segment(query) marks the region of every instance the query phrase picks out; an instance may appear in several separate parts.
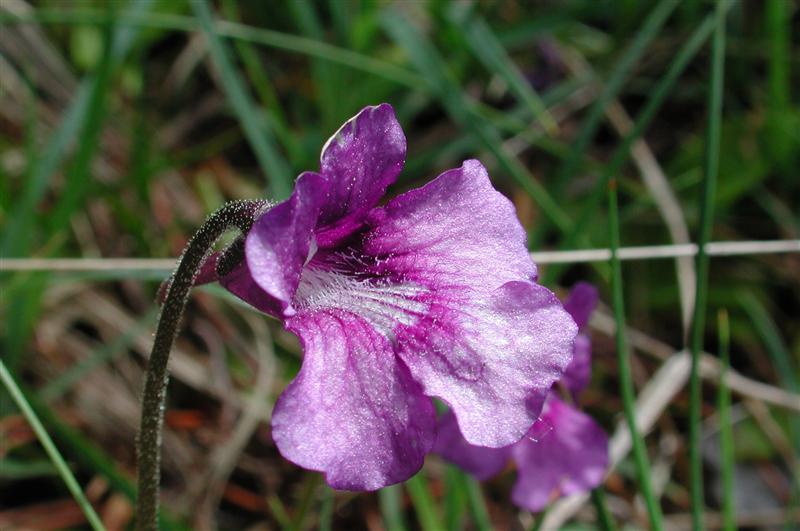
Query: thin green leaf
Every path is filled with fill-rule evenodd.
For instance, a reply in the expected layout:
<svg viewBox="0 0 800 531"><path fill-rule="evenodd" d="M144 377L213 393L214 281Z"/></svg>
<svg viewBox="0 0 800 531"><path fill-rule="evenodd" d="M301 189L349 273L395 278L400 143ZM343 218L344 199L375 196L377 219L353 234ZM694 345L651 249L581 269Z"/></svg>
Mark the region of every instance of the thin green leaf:
<svg viewBox="0 0 800 531"><path fill-rule="evenodd" d="M319 531L332 531L332 523L335 501L335 491L328 487L325 487L323 491L323 497L319 515Z"/></svg>
<svg viewBox="0 0 800 531"><path fill-rule="evenodd" d="M226 21L216 21L214 26L219 36L251 42L274 48L320 58L372 74L417 90L425 87L425 80L407 70L386 62L352 51L315 40L284 33ZM90 9L72 9L67 11L59 9L38 9L33 13L21 16L16 14L0 13L0 25L19 23L64 24L93 24L102 25L110 23L110 18L102 10ZM140 14L132 13L115 22L121 26L141 26L156 29L189 32L197 31L200 27L194 18L180 15L157 13Z"/></svg>
<svg viewBox="0 0 800 531"><path fill-rule="evenodd" d="M532 115L540 122L547 133L552 134L558 132L558 125L544 105L541 98L508 55L506 51L483 18L477 16L473 17L458 17L454 13L451 17L455 26L463 31L464 37L470 48L486 69L493 73L505 81L510 91L526 105ZM457 13L461 10L450 10Z"/></svg>
<svg viewBox="0 0 800 531"><path fill-rule="evenodd" d="M726 2L720 2L716 4L715 16L717 22L712 43L711 66L711 77L708 94L708 104L709 114L707 130L703 185L701 193L700 227L697 242L699 250L696 259L696 273L695 302L691 330L691 349L692 359L689 383L689 454L692 519L694 529L703 529L704 505L701 445L701 413L702 391L699 369L700 358L702 354L708 289L708 276L709 258L705 249L706 244L710 241L714 215L714 200L716 192L719 163L720 140L724 71Z"/></svg>
<svg viewBox="0 0 800 531"><path fill-rule="evenodd" d="M466 497L464 477L463 473L456 467L451 465L447 465L445 470L444 483L444 492L442 501L444 517L444 524L446 529L450 531L458 531L462 529L464 525L463 520L466 503Z"/></svg>
<svg viewBox="0 0 800 531"><path fill-rule="evenodd" d="M444 531L444 527L437 512L437 505L432 495L427 481L420 473L405 482L405 487L408 492L415 510L420 525L423 531Z"/></svg>
<svg viewBox="0 0 800 531"><path fill-rule="evenodd" d="M631 69L646 51L648 46L679 3L674 0L661 0L648 16L626 50L620 58L597 99L592 106L583 122L576 138L572 143L572 148L569 156L564 161L557 176L554 186L556 196L560 196L565 186L572 178L579 169L584 156L601 123L605 109L610 102L620 91Z"/></svg>
<svg viewBox="0 0 800 531"><path fill-rule="evenodd" d="M597 513L597 518L603 531L616 531L617 528L606 502L604 491L602 487L597 487L591 491L591 497Z"/></svg>
<svg viewBox="0 0 800 531"><path fill-rule="evenodd" d="M734 449L731 413L731 393L727 383L727 376L730 364L729 354L730 332L729 321L727 311L721 309L718 315L718 322L720 370L718 393L719 422L720 428L720 450L722 469L722 510L723 530L732 531L736 529L734 498Z"/></svg>
<svg viewBox="0 0 800 531"><path fill-rule="evenodd" d="M491 531L493 528L480 485L475 479L464 475L464 482L466 486L470 511L472 515L476 528L481 531Z"/></svg>
<svg viewBox="0 0 800 531"><path fill-rule="evenodd" d="M27 420L68 489L77 502L92 528L99 531L104 531L105 527L89 502L78 483L44 427L7 369L5 363L0 359L0 379Z"/></svg>
<svg viewBox="0 0 800 531"><path fill-rule="evenodd" d="M614 151L608 164L601 174L590 195L581 207L581 212L571 231L562 238L558 248L563 249L576 248L587 233L587 229L597 218L597 213L605 195L609 180L621 173L630 155L630 150L633 143L641 137L650 125L681 75L711 35L717 23L713 13L703 21L680 49L664 75L650 94L645 104L634 120L633 126ZM543 279L545 284L554 282L563 270L563 267L558 266L546 269ZM535 239L534 244L539 241Z"/></svg>
<svg viewBox="0 0 800 531"><path fill-rule="evenodd" d="M220 79L230 104L243 128L245 135L265 175L269 177L270 188L275 199L286 199L291 192L293 179L287 164L275 145L274 134L265 121L258 119L260 113L251 99L244 84L229 57L224 43L215 29L213 18L207 0L192 0L191 4L195 12L201 28L207 40L211 56L220 73Z"/></svg>
<svg viewBox="0 0 800 531"><path fill-rule="evenodd" d="M611 267L612 271L611 284L616 330L615 334L618 366L624 413L631 435L633 455L640 489L645 502L652 529L658 531L663 529L661 509L653 493L649 462L643 438L637 429L635 407L635 395L630 366L630 353L627 345L621 264L617 253L620 246L620 239L616 184L616 180L611 180L608 187L609 207L609 241L611 252Z"/></svg>
<svg viewBox="0 0 800 531"><path fill-rule="evenodd" d="M547 191L518 159L507 152L500 135L487 123L476 115L473 103L467 99L458 83L449 72L447 65L439 53L424 35L407 20L404 15L395 9L388 9L381 13L381 22L384 29L408 54L411 61L430 86L444 108L455 122L472 132L476 137L495 157L502 168L528 193L554 225L565 231L570 227L571 223L568 217Z"/></svg>
<svg viewBox="0 0 800 531"><path fill-rule="evenodd" d="M402 506L402 489L400 485L393 485L383 488L378 492L379 502L384 523L388 531L405 531L407 528L404 521Z"/></svg>

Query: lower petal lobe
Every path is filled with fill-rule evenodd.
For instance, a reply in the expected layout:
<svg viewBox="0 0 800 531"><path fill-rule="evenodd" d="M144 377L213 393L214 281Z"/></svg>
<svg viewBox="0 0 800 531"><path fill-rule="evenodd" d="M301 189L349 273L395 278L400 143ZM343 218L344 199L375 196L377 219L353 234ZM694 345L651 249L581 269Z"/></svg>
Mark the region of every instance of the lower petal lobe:
<svg viewBox="0 0 800 531"><path fill-rule="evenodd" d="M509 459L511 454L510 447L493 448L471 445L465 440L461 434L454 415L451 411L447 411L439 420L436 442L433 451L483 482L501 471Z"/></svg>
<svg viewBox="0 0 800 531"><path fill-rule="evenodd" d="M591 490L602 482L608 467L608 441L605 433L592 418L568 405L554 396L549 396L541 419L552 428L545 436L535 439L527 437L512 447L512 453L518 467L518 478L513 490L512 497L515 504L531 511L540 511L552 498Z"/></svg>
<svg viewBox="0 0 800 531"><path fill-rule="evenodd" d="M433 444L435 435L435 413L431 400L425 396L403 363L396 357L389 339L365 320L348 311L330 309L302 312L287 321L287 328L299 336L304 346L305 355L301 371L277 401L272 417L273 437L282 455L302 467L323 471L330 487L347 490L374 490L408 479L420 469Z"/></svg>
<svg viewBox="0 0 800 531"><path fill-rule="evenodd" d="M398 352L409 368L414 378L423 385L425 394L441 398L451 406L465 439L472 444L497 448L516 442L527 432L538 417L548 391L570 362L576 325L552 292L532 282L517 281L507 283L490 294L472 293L458 300L432 302L430 311L415 324L402 326L397 329ZM441 294L432 294L430 298L435 299Z"/></svg>

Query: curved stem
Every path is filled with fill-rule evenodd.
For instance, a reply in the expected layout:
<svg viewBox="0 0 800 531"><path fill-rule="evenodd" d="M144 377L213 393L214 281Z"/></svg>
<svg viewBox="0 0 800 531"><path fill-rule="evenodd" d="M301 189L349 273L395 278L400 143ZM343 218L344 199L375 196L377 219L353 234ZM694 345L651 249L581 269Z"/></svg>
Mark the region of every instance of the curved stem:
<svg viewBox="0 0 800 531"><path fill-rule="evenodd" d="M178 326L199 268L211 247L221 235L230 229L237 228L244 234L248 232L256 215L265 207L266 203L260 200L247 200L228 203L211 215L187 245L169 282L150 357L148 361L142 403L141 421L137 447L138 459L138 491L136 511L137 531L156 530L158 518L160 474L161 440L168 375L167 366L172 345L177 334Z"/></svg>

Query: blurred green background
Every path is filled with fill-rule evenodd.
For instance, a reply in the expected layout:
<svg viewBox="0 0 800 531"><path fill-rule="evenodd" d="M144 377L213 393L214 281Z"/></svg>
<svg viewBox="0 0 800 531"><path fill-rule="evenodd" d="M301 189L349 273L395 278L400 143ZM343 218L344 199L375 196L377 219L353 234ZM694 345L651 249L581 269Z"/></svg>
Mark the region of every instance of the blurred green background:
<svg viewBox="0 0 800 531"><path fill-rule="evenodd" d="M606 182L619 181L623 246L686 243L697 239L705 138L714 2L701 0L428 1L47 1L0 0L0 248L3 258L93 257L94 272L0 272L1 356L111 530L130 525L134 447L143 364L155 325L155 292L165 272L104 265L103 258L175 258L206 216L227 200L256 197L285 198L300 171L317 169L321 145L341 124L365 105L390 102L409 138L407 164L392 194L416 187L467 158L478 158L488 167L495 186L514 201L533 251L608 247ZM282 461L270 439L268 417L275 398L300 367L299 346L281 327L212 287L194 293L175 352L165 434L164 491L168 527L205 529L522 529L538 521L509 502L512 471L480 486L432 455L413 481L372 494L333 493L317 476ZM712 240L719 241L797 239L800 231L800 110L798 106L800 2L789 0L741 0L728 9L720 166ZM731 364L736 371L765 385L734 390L735 467L741 526L798 525L797 495L789 471L796 464L800 440L790 428L791 410L769 397L797 400L800 349L800 254L791 253L711 259L706 351L717 353L717 311L727 309L731 323ZM686 311L694 288L691 260L626 261L623 272L637 388L664 385L654 375L666 358L684 347ZM0 393L0 528L78 529L85 521L13 403ZM673 526L687 526L686 391L679 388L661 408L648 442L665 516ZM605 305L594 322L595 374L583 405L612 434L621 410L610 313ZM605 488L612 514L635 529L647 524L627 457L609 476ZM715 385L706 385L703 418L707 508L712 522L720 507ZM542 265L542 281L562 295L577 280L593 281L609 301L607 264ZM594 528L594 508L589 504L569 517L573 528Z"/></svg>

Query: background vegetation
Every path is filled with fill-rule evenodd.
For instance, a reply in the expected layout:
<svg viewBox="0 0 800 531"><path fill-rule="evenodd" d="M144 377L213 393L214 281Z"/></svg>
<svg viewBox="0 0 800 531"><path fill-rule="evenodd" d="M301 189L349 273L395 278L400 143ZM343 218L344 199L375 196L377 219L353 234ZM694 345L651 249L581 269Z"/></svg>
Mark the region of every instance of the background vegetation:
<svg viewBox="0 0 800 531"><path fill-rule="evenodd" d="M606 182L618 179L622 246L688 243L699 235L715 1L564 0L543 2L199 1L134 0L116 1L1 0L0 5L0 243L3 257L93 257L92 271L0 271L1 358L109 529L123 529L131 523L135 439L143 368L156 318L155 292L167 270L120 266L104 258L174 258L206 215L231 198L286 197L297 173L318 167L319 148L339 125L366 104L392 102L409 139L408 163L392 193L416 187L469 157L485 162L497 188L513 199L534 251L609 247ZM298 342L279 326L212 287L195 291L173 356L164 457L165 528L224 529L522 529L543 521L510 504L511 471L480 486L432 455L421 473L405 484L370 494L332 492L313 474L282 460L271 441L268 418L275 398L300 367ZM721 525L723 470L734 470L735 518L741 527L795 527L800 519L797 484L791 480L800 451L797 421L800 353L800 253L711 258L701 421L707 525ZM800 225L799 7L794 0L741 0L728 7L718 185L711 228L714 241L797 239ZM660 260L624 261L622 274L635 388L651 398L641 406L653 487L670 527L687 528L689 503L687 359L684 350L694 289L693 261ZM0 528L77 529L87 522L14 402L0 390ZM541 266L543 282L562 294L578 279L595 282L606 300L593 322L594 377L582 405L613 435L622 410L613 333L609 266L602 263ZM632 460L626 451L603 487L613 520L636 529L648 525ZM736 374L729 422L734 434L733 454L720 452L718 314L729 319L731 365ZM573 509L556 504L546 516L580 529L596 526L596 506L588 502Z"/></svg>

